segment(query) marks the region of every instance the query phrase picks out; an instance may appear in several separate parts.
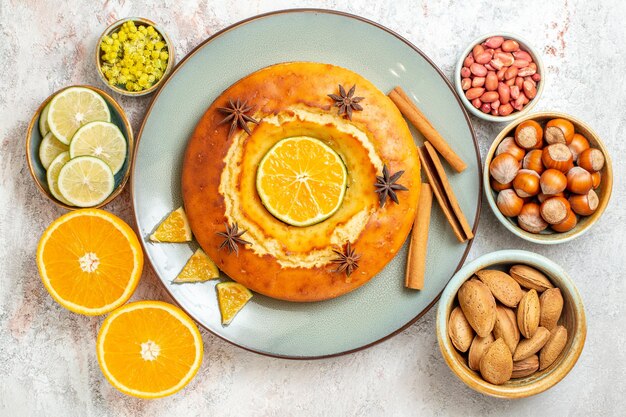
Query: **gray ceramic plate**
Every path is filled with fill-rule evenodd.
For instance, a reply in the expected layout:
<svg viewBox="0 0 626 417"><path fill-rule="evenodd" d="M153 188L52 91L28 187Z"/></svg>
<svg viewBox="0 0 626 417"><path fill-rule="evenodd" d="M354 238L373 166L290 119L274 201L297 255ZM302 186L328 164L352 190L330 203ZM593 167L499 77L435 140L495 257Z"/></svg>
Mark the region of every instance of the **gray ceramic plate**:
<svg viewBox="0 0 626 417"><path fill-rule="evenodd" d="M243 348L267 355L294 358L316 358L337 355L361 349L386 339L410 325L432 306L451 277L462 264L469 249L469 244L459 244L439 209L433 209L428 250L426 289L418 292L403 288L407 244L386 268L366 285L344 296L328 301L302 304L275 300L256 294L228 327L221 326L214 282L178 285L171 283L195 249L195 244L151 244L147 238L160 221L171 211L181 205L180 177L183 154L187 141L200 117L215 98L230 85L251 72L272 64L287 61L318 61L342 66L362 74L386 93L398 84L418 101L422 110L469 166L462 174L449 173L460 204L470 222L476 231L481 198L480 159L469 119L448 81L429 59L408 42L382 26L355 16L320 10L291 10L258 16L236 24L211 37L183 59L153 99L139 135L132 179L133 201L138 229L149 261L173 298L200 324L213 333ZM414 131L417 143L422 143L422 137Z"/></svg>

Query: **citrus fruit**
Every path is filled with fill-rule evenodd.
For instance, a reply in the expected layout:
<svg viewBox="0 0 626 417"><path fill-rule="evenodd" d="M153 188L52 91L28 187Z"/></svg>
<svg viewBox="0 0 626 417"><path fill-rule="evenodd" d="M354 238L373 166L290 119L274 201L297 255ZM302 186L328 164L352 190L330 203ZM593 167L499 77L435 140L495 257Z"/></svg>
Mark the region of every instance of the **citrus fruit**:
<svg viewBox="0 0 626 417"><path fill-rule="evenodd" d="M203 345L200 333L194 322L179 308L167 303L158 301L140 301L125 305L111 313L103 322L97 338L97 357L101 370L108 381L117 389L126 394L142 398L158 398L173 394L183 388L196 374L201 364L203 356Z"/></svg>
<svg viewBox="0 0 626 417"><path fill-rule="evenodd" d="M202 282L212 279L219 278L219 272L217 266L200 247L190 258L182 270L173 281L175 283Z"/></svg>
<svg viewBox="0 0 626 417"><path fill-rule="evenodd" d="M115 184L113 173L107 164L103 161L97 158L89 156L82 156L76 158L70 159L61 169L58 176L58 188L64 198L74 206L83 207L90 207L101 203L113 192Z"/></svg>
<svg viewBox="0 0 626 417"><path fill-rule="evenodd" d="M65 151L58 155L52 162L48 168L46 174L48 186L51 194L58 200L65 204L72 205L63 197L58 188L58 176L61 169L70 159L69 152Z"/></svg>
<svg viewBox="0 0 626 417"><path fill-rule="evenodd" d="M218 302L223 325L228 325L236 315L252 297L252 293L244 286L235 282L223 282L216 285L216 289L218 294Z"/></svg>
<svg viewBox="0 0 626 417"><path fill-rule="evenodd" d="M102 160L108 164L114 175L121 169L125 161L127 153L127 145L125 137L117 126L112 123L99 121L95 121L86 124L77 130L72 138L69 149L70 155L73 158L80 156L93 156Z"/></svg>
<svg viewBox="0 0 626 417"><path fill-rule="evenodd" d="M273 146L263 158L257 171L256 185L258 193L264 205L271 214L283 222L295 226L307 226L320 222L329 217L339 209L345 193L347 178L346 167L338 154L323 142L309 137L302 136L283 139Z"/></svg>
<svg viewBox="0 0 626 417"><path fill-rule="evenodd" d="M96 92L87 88L81 87L70 87L55 95L51 101L49 107L47 119L50 131L62 142L69 145L74 133L82 126L93 121L110 121L110 112L106 101Z"/></svg>
<svg viewBox="0 0 626 417"><path fill-rule="evenodd" d="M50 101L49 103L45 106L40 115L39 122L39 130L42 137L46 136L50 131L49 126L47 120L48 113L50 105Z"/></svg>
<svg viewBox="0 0 626 417"><path fill-rule="evenodd" d="M45 287L53 298L64 307L74 312L87 315L100 315L110 312L127 301L134 291L141 275L143 264L143 253L136 235L130 227L115 215L99 209L81 209L66 214L57 219L45 230L38 244L36 260L40 275Z"/></svg>
<svg viewBox="0 0 626 417"><path fill-rule="evenodd" d="M177 243L188 242L192 240L192 233L183 207L180 207L168 215L166 219L160 223L154 233L150 236L150 240L156 242L162 242Z"/></svg>
<svg viewBox="0 0 626 417"><path fill-rule="evenodd" d="M68 151L68 146L60 141L49 131L43 138L39 148L39 156L41 164L47 171L51 163L57 156L63 152Z"/></svg>

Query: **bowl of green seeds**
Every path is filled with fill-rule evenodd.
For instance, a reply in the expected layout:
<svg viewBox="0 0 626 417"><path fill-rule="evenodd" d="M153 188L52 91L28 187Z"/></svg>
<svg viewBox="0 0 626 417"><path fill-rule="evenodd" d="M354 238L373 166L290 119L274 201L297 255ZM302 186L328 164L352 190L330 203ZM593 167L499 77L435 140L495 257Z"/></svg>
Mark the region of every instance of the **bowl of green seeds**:
<svg viewBox="0 0 626 417"><path fill-rule="evenodd" d="M138 96L149 94L155 91L173 68L175 59L172 43L168 35L153 22L147 19L138 17L129 17L115 22L108 27L99 38L96 49L96 65L100 77L105 84L112 90L123 95Z"/></svg>

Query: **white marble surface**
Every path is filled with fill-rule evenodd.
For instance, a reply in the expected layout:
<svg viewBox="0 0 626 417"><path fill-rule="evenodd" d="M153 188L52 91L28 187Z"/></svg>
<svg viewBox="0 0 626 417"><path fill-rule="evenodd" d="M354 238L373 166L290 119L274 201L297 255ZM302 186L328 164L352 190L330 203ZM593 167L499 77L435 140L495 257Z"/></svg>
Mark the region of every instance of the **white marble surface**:
<svg viewBox="0 0 626 417"><path fill-rule="evenodd" d="M619 1L499 1L497 6L488 1L317 1L198 1L160 0L151 2L4 0L0 4L0 236L0 416L159 416L163 415L246 416L318 415L322 416L487 415L624 415L626 407L626 278L626 226L624 171L626 122L625 110L626 26L623 21L626 3ZM30 177L24 157L25 132L32 113L46 96L65 85L84 83L99 85L92 57L97 37L107 24L119 18L140 14L164 25L175 41L179 58L206 37L228 25L256 14L296 6L323 7L351 12L382 23L415 43L450 76L456 58L468 41L483 33L502 29L521 34L543 53L548 82L536 110L561 110L587 121L604 139L613 158L616 177L612 201L600 222L586 235L570 243L552 247L537 246L515 238L499 224L485 203L478 234L470 258L505 247L533 250L567 266L585 301L588 323L587 343L577 366L560 384L542 395L519 401L496 400L473 392L455 378L441 359L434 333L434 310L413 326L387 342L356 354L320 361L290 361L267 358L241 350L203 331L206 355L198 377L179 395L155 401L137 400L118 393L102 378L95 356L95 336L102 319L83 317L67 312L48 297L37 274L34 257L37 240L46 226L63 212L40 195ZM147 267L134 299L168 299L156 278ZM149 99L120 99L137 130ZM500 126L474 121L483 156ZM107 208L132 223L128 189Z"/></svg>

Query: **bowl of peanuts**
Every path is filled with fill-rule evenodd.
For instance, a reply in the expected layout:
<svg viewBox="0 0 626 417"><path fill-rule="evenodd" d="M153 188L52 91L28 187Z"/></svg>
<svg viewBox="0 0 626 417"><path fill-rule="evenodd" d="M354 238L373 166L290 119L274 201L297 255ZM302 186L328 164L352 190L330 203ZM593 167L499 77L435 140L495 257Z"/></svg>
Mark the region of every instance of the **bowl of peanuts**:
<svg viewBox="0 0 626 417"><path fill-rule="evenodd" d="M460 57L455 70L454 80L457 93L468 111L480 119L492 122L510 122L527 114L537 102L542 93L545 82L545 70L539 54L528 43L518 36L510 33L490 33L473 40Z"/></svg>

